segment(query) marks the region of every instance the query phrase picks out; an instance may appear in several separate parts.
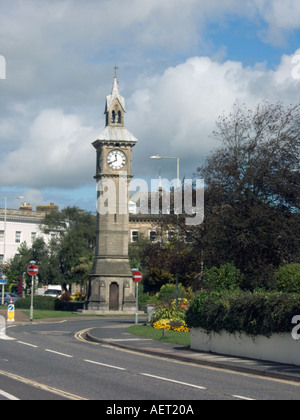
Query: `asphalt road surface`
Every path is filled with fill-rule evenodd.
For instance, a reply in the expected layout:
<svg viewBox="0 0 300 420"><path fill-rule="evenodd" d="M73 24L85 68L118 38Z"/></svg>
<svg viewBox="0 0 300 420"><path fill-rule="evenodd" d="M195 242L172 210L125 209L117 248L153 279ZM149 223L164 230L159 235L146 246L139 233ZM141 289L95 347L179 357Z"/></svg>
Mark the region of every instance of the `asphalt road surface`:
<svg viewBox="0 0 300 420"><path fill-rule="evenodd" d="M103 345L86 342L79 333L88 328L104 327L110 324L113 329L121 322L120 318L104 318L79 320L47 324L20 325L7 328L6 336L0 336L0 400L102 400L106 402L102 410L123 410L117 405L118 401L127 401L128 409L138 410L139 405L138 401L153 401L160 406L151 406L153 410L162 410L164 415L169 410L192 410L197 414L197 400L299 400L300 383L260 377L242 373L232 372L130 352ZM141 410L129 412L134 417L141 415ZM166 401L172 401L172 407L166 407Z"/></svg>

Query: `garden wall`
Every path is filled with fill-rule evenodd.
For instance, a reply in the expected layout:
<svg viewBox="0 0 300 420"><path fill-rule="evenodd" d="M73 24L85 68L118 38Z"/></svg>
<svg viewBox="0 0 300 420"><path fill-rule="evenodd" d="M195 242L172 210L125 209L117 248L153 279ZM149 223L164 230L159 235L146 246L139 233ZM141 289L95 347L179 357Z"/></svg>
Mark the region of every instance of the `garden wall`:
<svg viewBox="0 0 300 420"><path fill-rule="evenodd" d="M202 351L256 359L276 362L296 365L300 365L300 340L293 340L291 333L273 334L270 338L260 335L253 338L244 334L230 334L223 330L219 333L212 332L208 334L199 328L191 328L191 349Z"/></svg>

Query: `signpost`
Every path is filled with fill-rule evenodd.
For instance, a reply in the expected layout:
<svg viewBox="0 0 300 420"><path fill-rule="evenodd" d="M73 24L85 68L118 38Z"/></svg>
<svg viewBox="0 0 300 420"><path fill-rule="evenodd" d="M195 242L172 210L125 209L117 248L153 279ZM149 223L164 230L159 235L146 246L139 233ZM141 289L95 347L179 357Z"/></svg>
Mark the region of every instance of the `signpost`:
<svg viewBox="0 0 300 420"><path fill-rule="evenodd" d="M34 261L31 261L30 264L31 264L27 269L27 273L31 276L32 276L31 296L31 300L30 315L30 320L32 323L33 319L33 304L34 286L35 277L38 273L38 267L36 266Z"/></svg>
<svg viewBox="0 0 300 420"><path fill-rule="evenodd" d="M0 285L2 285L2 294L1 303L2 307L4 305L5 291L5 285L7 284L7 280L3 278L3 273L0 273Z"/></svg>
<svg viewBox="0 0 300 420"><path fill-rule="evenodd" d="M135 271L132 276L133 280L136 284L136 309L135 324L138 324L138 284L142 279L142 273L138 271Z"/></svg>

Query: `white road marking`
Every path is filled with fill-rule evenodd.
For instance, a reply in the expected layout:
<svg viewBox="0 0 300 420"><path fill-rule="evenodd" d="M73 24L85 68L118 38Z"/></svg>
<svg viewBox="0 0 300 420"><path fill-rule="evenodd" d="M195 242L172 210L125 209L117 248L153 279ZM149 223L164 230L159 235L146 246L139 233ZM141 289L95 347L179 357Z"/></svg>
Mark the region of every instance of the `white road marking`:
<svg viewBox="0 0 300 420"><path fill-rule="evenodd" d="M25 345L30 347L37 348L38 348L38 346L25 342L21 341L17 341L17 343Z"/></svg>
<svg viewBox="0 0 300 420"><path fill-rule="evenodd" d="M73 356L71 355L66 354L58 352L53 350L47 349L44 350L47 352L48 352L56 354L64 357L73 358Z"/></svg>
<svg viewBox="0 0 300 420"><path fill-rule="evenodd" d="M11 394L8 393L0 389L0 395L1 395L9 400L12 400L19 401L19 399Z"/></svg>
<svg viewBox="0 0 300 420"><path fill-rule="evenodd" d="M94 364L106 367L115 369L125 371L127 370L124 368L119 367L115 366L102 363L94 361L88 360L84 360L85 362Z"/></svg>
<svg viewBox="0 0 300 420"><path fill-rule="evenodd" d="M175 383L177 384L186 386L198 389L205 390L207 389L204 387L192 384L179 381L170 379L169 378L161 377L145 373L141 373L141 375L164 381Z"/></svg>
<svg viewBox="0 0 300 420"><path fill-rule="evenodd" d="M232 395L232 397L244 400L253 401L255 400L253 399L237 395Z"/></svg>

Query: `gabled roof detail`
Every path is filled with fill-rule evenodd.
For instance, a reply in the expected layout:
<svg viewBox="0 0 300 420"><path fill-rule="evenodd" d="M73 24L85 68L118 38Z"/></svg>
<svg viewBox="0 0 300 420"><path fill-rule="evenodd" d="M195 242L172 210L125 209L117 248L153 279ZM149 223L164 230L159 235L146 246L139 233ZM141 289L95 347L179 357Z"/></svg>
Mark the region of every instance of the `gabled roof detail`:
<svg viewBox="0 0 300 420"><path fill-rule="evenodd" d="M114 80L113 84L112 93L106 97L106 102L105 113L108 111L115 100L118 99L119 102L122 107L124 112L126 112L125 105L125 101L124 97L120 95L117 78L118 77L114 76Z"/></svg>

